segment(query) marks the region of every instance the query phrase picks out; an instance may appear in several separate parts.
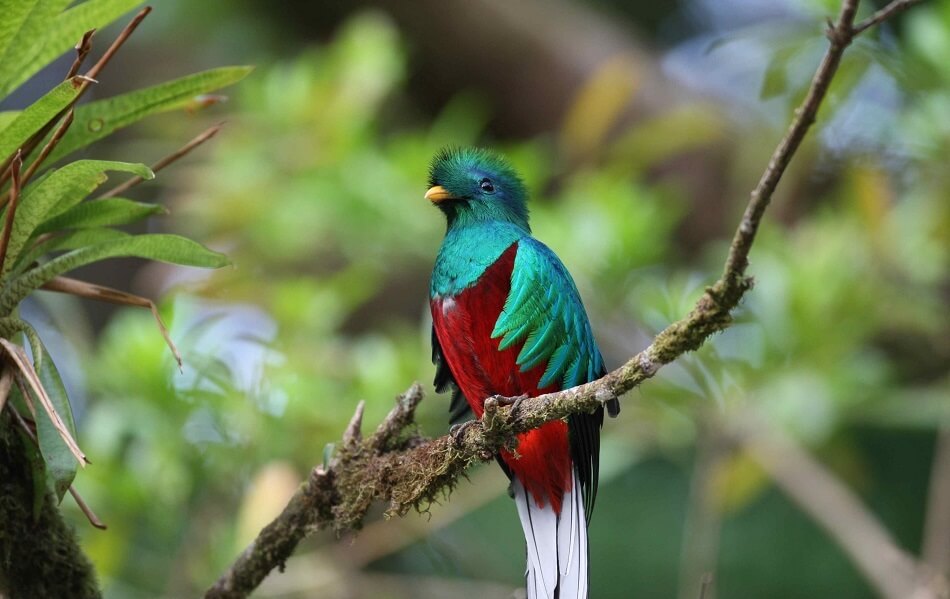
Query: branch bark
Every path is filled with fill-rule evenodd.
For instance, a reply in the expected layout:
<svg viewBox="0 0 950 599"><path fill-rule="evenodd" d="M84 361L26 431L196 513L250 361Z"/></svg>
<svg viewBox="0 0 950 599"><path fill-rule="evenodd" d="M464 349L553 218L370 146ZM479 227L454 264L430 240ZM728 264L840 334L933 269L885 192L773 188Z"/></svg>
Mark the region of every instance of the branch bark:
<svg viewBox="0 0 950 599"><path fill-rule="evenodd" d="M814 120L844 53L856 35L919 0L895 0L858 29L853 24L859 0L844 0L836 22L826 31L830 44L805 96L754 190L733 238L721 278L704 292L691 312L661 331L649 346L600 380L566 390L529 398L512 407L506 398L487 398L483 416L457 436L448 435L430 440L419 437L413 430L413 413L423 395L418 383L398 398L394 409L370 438L363 440L359 434L361 414L355 415L338 455L325 467L316 468L279 517L269 524L207 592L207 598L235 598L249 595L274 567L281 568L300 540L318 527L330 527L339 532L358 529L373 501L389 502L388 515L401 516L411 509L424 510L428 503L447 494L471 465L490 460L502 447L513 447L516 433L528 431L548 421L595 410L598 406L627 392L653 376L663 366L687 352L697 350L711 335L730 326L731 313L754 282L747 274L748 257L763 215L783 174Z"/></svg>
<svg viewBox="0 0 950 599"><path fill-rule="evenodd" d="M939 431L935 447L926 515L922 556L925 563L929 564L934 569L950 581L950 426L946 426Z"/></svg>

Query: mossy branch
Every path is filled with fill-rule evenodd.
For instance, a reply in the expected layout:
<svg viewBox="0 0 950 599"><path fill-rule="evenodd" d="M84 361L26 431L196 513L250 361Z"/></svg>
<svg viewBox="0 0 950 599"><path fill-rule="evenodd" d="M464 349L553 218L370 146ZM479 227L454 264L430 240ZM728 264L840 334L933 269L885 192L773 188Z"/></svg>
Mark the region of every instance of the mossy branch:
<svg viewBox="0 0 950 599"><path fill-rule="evenodd" d="M468 423L456 434L427 440L415 434L412 414L424 395L418 383L397 398L397 404L373 435L365 439L361 435L362 404L357 410L335 458L327 465L315 468L281 514L262 531L204 596L211 598L247 597L275 567L281 568L300 540L317 528L331 528L339 532L358 529L371 505L378 500L389 504L387 515L400 516L413 509L424 510L431 501L446 496L472 464L491 460L500 448L515 445L515 435L556 419L591 411L608 401L619 397L653 376L664 365L701 346L711 335L730 326L731 314L754 282L746 273L748 256L764 213L785 170L814 121L846 49L857 35L921 0L896 0L860 24L853 23L859 0L844 0L836 22L827 31L829 46L804 99L753 192L733 238L721 278L705 290L690 313L661 331L648 347L599 380L570 389L518 401L497 397L487 399L482 419Z"/></svg>
<svg viewBox="0 0 950 599"><path fill-rule="evenodd" d="M83 553L71 528L63 521L54 495L44 491L39 499L35 497L34 472L24 456L35 450L28 446L29 440L19 434L13 420L12 411L8 410L0 414L0 597L73 597L79 599L95 599L101 597L92 565Z"/></svg>

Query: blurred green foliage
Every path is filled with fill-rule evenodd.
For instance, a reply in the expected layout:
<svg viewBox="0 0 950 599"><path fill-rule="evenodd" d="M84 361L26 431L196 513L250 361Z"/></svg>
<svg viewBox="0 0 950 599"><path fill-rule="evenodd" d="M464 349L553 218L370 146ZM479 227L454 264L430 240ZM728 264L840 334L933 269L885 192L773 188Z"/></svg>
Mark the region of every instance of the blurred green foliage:
<svg viewBox="0 0 950 599"><path fill-rule="evenodd" d="M77 434L74 418L82 402L69 393L54 360L69 351L60 345L65 331L32 322L45 316L31 307L40 289L155 309L149 300L63 275L110 258L134 257L180 265L213 268L229 264L225 256L178 235L133 234L121 229L163 210L160 206L114 197L105 199L89 197L115 173L134 175L139 182L154 178L153 170L140 163L84 159L65 163L61 159L151 114L179 109L195 96L235 83L250 71L240 66L213 70L163 84L78 105L125 40L150 9L143 9L92 67L82 68L95 31L112 23L137 3L126 0L89 0L85 2L0 0L0 127L0 204L3 224L0 242L0 341L4 357L0 425L3 441L3 496L0 532L0 595L98 597L94 573L62 521L58 506L69 491L78 506L85 507L72 484L80 467L91 463L75 441ZM76 58L72 66L53 75L48 65L73 46ZM101 527L93 513L87 513L89 522Z"/></svg>
<svg viewBox="0 0 950 599"><path fill-rule="evenodd" d="M325 444L338 439L358 400L367 399L366 426L381 420L395 395L414 380L432 381L425 299L429 272L443 229L442 217L423 200L428 161L441 146L487 143L489 115L477 93L460 94L430 119L415 109L407 92L407 44L386 16L372 11L349 19L329 43L260 67L232 96L232 119L201 168L180 171L170 194L176 228L228 252L235 267L204 276L150 269L145 276L180 288L164 310L185 357L185 372L179 375L146 313L121 312L81 360L91 398L80 418L81 443L95 462L77 484L111 529L105 534L77 525L110 597L191 596L217 576L324 454ZM900 36L864 40L851 79L818 124L839 120L871 66L890 76L903 95L877 145L833 152L810 137L783 185L798 189L779 198L751 255L756 283L734 326L625 398L623 415L605 426L603 483L591 534L593 597L670 597L676 594L697 431L711 410L724 419L755 413L804 442L863 497L910 550L919 542L932 431L950 417L946 310L950 208L945 157L950 145L950 75L942 48L950 48L950 2L935 2L908 13ZM686 312L721 269L729 229L694 253L683 249L683 223L704 199L688 197L683 186L655 183L654 168L683 152L728 146L736 162L727 177L736 197L721 209L737 215L780 130L758 122L738 126L708 107L673 107L610 138L598 138L602 159L566 165L572 136L493 142L509 155L531 188L534 232L560 255L578 283L609 365L616 365L647 344L651 335ZM397 548L351 564L346 548L319 534L260 595L375 596L352 581L389 575L467 579L468 596L495 596L477 585L489 580L518 587L523 569L522 536L499 474L490 484L462 485L444 506L433 506L433 521L455 514L417 541L394 522L386 523ZM868 597L872 593L837 547L773 488L761 470L740 452L722 466L715 503L724 518L717 574L721 597ZM802 83L795 68L781 76L774 61L762 90L791 110ZM447 402L429 391L419 425L434 435L445 431ZM575 109L572 124L600 118L596 99ZM458 514L452 506L470 494L478 499ZM386 596L418 596L394 583ZM779 63L799 60L776 49ZM821 47L817 29L807 41Z"/></svg>

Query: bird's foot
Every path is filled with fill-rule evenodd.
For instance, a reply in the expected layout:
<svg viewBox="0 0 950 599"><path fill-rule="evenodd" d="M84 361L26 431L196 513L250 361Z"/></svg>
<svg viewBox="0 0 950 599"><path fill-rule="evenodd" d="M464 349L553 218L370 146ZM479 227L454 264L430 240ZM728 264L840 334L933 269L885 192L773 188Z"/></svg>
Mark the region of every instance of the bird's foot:
<svg viewBox="0 0 950 599"><path fill-rule="evenodd" d="M499 405L505 406L509 406L511 416L515 416L517 415L521 405L525 400L529 398L530 395L524 394L522 395L510 398L499 398Z"/></svg>
<svg viewBox="0 0 950 599"><path fill-rule="evenodd" d="M464 440L465 435L468 429L478 421L472 420L464 422L452 425L449 429L449 434L453 439L456 446L461 446Z"/></svg>

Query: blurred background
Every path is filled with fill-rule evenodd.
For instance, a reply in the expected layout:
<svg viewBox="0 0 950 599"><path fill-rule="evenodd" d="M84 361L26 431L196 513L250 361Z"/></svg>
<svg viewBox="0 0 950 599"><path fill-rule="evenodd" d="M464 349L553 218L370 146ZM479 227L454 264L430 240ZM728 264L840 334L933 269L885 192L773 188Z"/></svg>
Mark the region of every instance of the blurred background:
<svg viewBox="0 0 950 599"><path fill-rule="evenodd" d="M152 163L213 123L227 121L218 137L135 192L170 209L150 227L186 233L232 256L234 266L215 273L119 260L79 276L157 298L185 359L180 374L147 311L117 310L42 294L26 307L56 335L83 446L93 462L75 485L110 529L94 530L69 500L63 503L98 571L108 598L193 597L207 587L280 508L341 432L359 400L367 400L367 427L381 420L395 396L416 379L428 386L419 424L431 436L446 432L448 399L432 393L427 296L428 276L444 230L443 217L423 200L430 158L444 145L488 145L504 151L527 179L535 234L558 252L577 282L608 365L613 368L647 345L654 334L687 311L719 274L734 226L824 51L823 22L839 9L836 0L681 0L665 3L547 0L197 2L163 0L114 63L99 92L102 97L221 64L255 64L252 75L205 111L161 115L88 150L86 155ZM601 486L591 529L592 598L697 598L705 574L713 575L705 598L877 597L836 523L863 508L903 550L950 562L937 515L950 511L932 481L950 480L950 428L950 243L950 0L932 0L859 39L847 54L815 127L786 174L751 255L755 284L732 327L625 398L622 416L604 426ZM256 594L261 597L398 598L508 598L523 582L523 537L500 470L487 464L427 513L386 521L378 509L353 539L318 532ZM828 480L858 500L843 509L818 497Z"/></svg>

